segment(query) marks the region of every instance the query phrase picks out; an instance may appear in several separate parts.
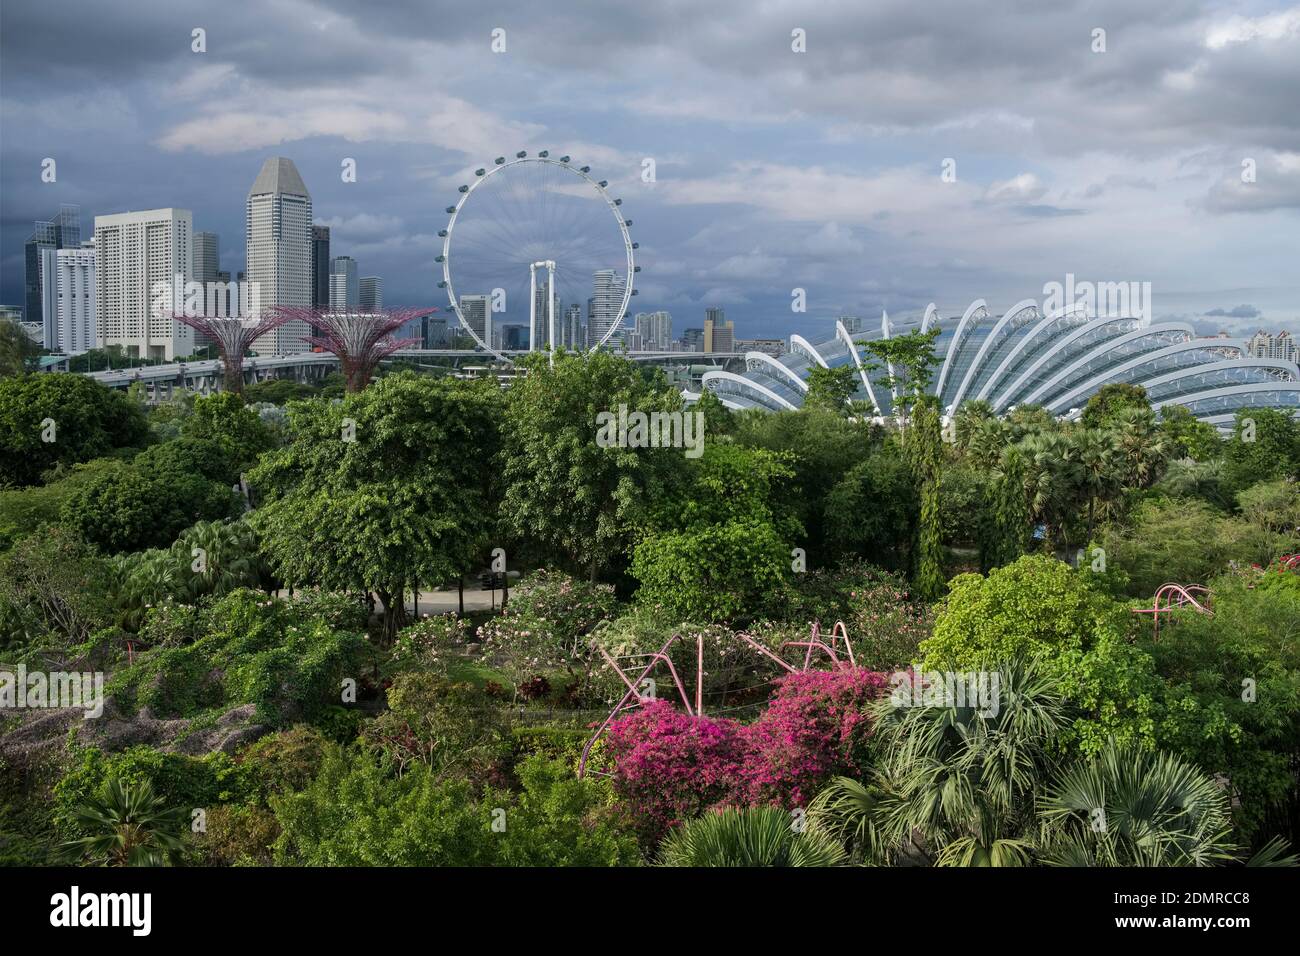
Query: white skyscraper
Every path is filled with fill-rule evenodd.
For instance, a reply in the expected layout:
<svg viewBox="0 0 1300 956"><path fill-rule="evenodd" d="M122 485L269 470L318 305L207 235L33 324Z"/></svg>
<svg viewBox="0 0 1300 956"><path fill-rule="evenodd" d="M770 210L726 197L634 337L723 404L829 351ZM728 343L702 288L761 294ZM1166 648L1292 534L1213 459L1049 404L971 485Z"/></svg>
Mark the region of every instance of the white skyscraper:
<svg viewBox="0 0 1300 956"><path fill-rule="evenodd" d="M614 270L598 270L593 273L593 294L588 304L588 324L587 337L589 346L594 346L619 319L618 310L621 305L625 289L625 279ZM617 334L606 344L616 345Z"/></svg>
<svg viewBox="0 0 1300 956"><path fill-rule="evenodd" d="M331 261L329 300L330 311L343 312L358 308L360 304L360 289L357 265L351 256L338 256Z"/></svg>
<svg viewBox="0 0 1300 956"><path fill-rule="evenodd" d="M310 195L293 162L284 157L273 157L266 160L248 195L246 217L246 273L251 289L256 290L262 310L275 305L311 307L313 292L312 254L312 207ZM311 347L304 339L311 332L305 322L293 320L257 342L258 351L284 354L308 351Z"/></svg>
<svg viewBox="0 0 1300 956"><path fill-rule="evenodd" d="M56 289L58 316L58 347L61 352L71 355L78 355L96 346L96 251L92 242L80 248L57 250Z"/></svg>
<svg viewBox="0 0 1300 956"><path fill-rule="evenodd" d="M167 208L95 217L95 314L99 346L120 345L130 355L170 360L193 352L193 331L170 316L185 303L169 301L161 307L153 294L156 287L181 283L180 295L184 296L184 284L192 279L192 213L186 209Z"/></svg>

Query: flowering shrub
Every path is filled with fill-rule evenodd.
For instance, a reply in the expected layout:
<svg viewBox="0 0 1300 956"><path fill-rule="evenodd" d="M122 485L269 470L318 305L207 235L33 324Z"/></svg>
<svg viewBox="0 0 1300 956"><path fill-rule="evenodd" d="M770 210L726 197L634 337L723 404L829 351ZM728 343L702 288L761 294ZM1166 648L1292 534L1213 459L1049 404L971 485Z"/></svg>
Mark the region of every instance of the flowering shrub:
<svg viewBox="0 0 1300 956"><path fill-rule="evenodd" d="M860 668L846 668L842 670L797 672L780 679L778 690L767 709L755 723L745 728L746 752L741 783L742 802L753 805L773 803L789 807L806 806L820 784L836 773L860 778L866 770L866 742L872 730L866 713L869 702L888 692L888 675Z"/></svg>
<svg viewBox="0 0 1300 956"><path fill-rule="evenodd" d="M587 636L598 623L614 615L618 604L611 586L585 583L559 572L542 571L535 574L512 596L506 611L501 616L482 624L477 632L483 648L483 663L502 669L517 684L544 670L564 668L572 674L588 660Z"/></svg>
<svg viewBox="0 0 1300 956"><path fill-rule="evenodd" d="M614 789L633 818L642 837L653 843L670 827L700 813L712 806L728 802L737 787L744 756L740 725L732 720L690 716L677 710L665 700L651 700L635 712L612 723L607 732L606 751L614 765Z"/></svg>
<svg viewBox="0 0 1300 956"><path fill-rule="evenodd" d="M453 613L426 617L400 631L391 650L390 665L395 670L417 669L445 673L449 658L472 639L472 628L467 620Z"/></svg>
<svg viewBox="0 0 1300 956"><path fill-rule="evenodd" d="M847 668L836 671L797 672L779 680L776 695L759 719L748 726L726 718L693 717L675 709L667 700L650 701L634 713L610 724L606 749L614 764L614 788L645 838L656 839L672 826L713 806L804 806L819 786L835 774L860 776L866 771L866 743L871 731L867 705L888 691L888 675L859 668Z"/></svg>

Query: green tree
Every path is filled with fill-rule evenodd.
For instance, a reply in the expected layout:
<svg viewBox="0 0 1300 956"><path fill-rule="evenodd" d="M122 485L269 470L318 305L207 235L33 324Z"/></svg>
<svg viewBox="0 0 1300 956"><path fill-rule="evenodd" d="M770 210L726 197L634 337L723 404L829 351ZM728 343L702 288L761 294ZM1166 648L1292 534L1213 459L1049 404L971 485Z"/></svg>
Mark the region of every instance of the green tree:
<svg viewBox="0 0 1300 956"><path fill-rule="evenodd" d="M913 434L909 449L914 476L920 488L920 518L918 523L915 576L915 586L922 599L934 600L941 596L945 588L943 568L942 519L940 497L942 449L942 437L937 400L925 399L916 402Z"/></svg>
<svg viewBox="0 0 1300 956"><path fill-rule="evenodd" d="M44 350L28 336L26 332L17 321L7 318L0 321L0 378L15 376L35 370L37 359Z"/></svg>
<svg viewBox="0 0 1300 956"><path fill-rule="evenodd" d="M147 441L147 424L142 411L123 394L115 392L84 376L64 373L22 375L0 379L0 485L29 485L38 482L44 472L56 465L87 461L118 449L141 446Z"/></svg>
<svg viewBox="0 0 1300 956"><path fill-rule="evenodd" d="M1122 409L1150 409L1150 402L1145 389L1141 386L1124 383L1110 383L1103 386L1089 398L1079 419L1086 428L1100 428L1109 427L1115 424L1118 412Z"/></svg>
<svg viewBox="0 0 1300 956"><path fill-rule="evenodd" d="M791 548L802 529L789 504L793 473L788 455L732 445L711 446L691 469L695 473L680 498L669 498L653 511L649 533L635 546L631 571L640 583L639 600L665 608L681 620L716 621L781 604L791 565Z"/></svg>
<svg viewBox="0 0 1300 956"><path fill-rule="evenodd" d="M857 388L857 373L854 365L843 365L833 368L814 366L807 378L808 387L803 403L804 407L821 408L841 414L847 414L849 402Z"/></svg>
<svg viewBox="0 0 1300 956"><path fill-rule="evenodd" d="M1228 484L1238 492L1262 481L1283 477L1300 477L1300 423L1286 412L1274 409L1260 408L1238 410L1232 434L1225 451Z"/></svg>
<svg viewBox="0 0 1300 956"><path fill-rule="evenodd" d="M263 503L248 517L276 574L291 587L315 584L328 589L356 593L377 593L384 606L385 632L390 638L404 619L403 593L407 587L455 579L484 557L496 510L493 499L498 392L492 382L465 382L400 373L382 378L364 392L348 396L340 404L300 403L290 406L293 440L287 447L266 453L249 478Z"/></svg>
<svg viewBox="0 0 1300 956"><path fill-rule="evenodd" d="M506 488L500 510L505 528L523 540L560 555L570 568L585 568L593 581L629 548L645 508L684 467L683 449L602 445L598 440L601 413L618 415L621 407L646 414L681 410L681 399L675 391L647 380L631 361L606 353L575 355L560 353L550 368L545 357L523 362L527 373L509 389L503 426L502 477Z"/></svg>
<svg viewBox="0 0 1300 956"><path fill-rule="evenodd" d="M195 398L192 413L182 422L182 434L188 437L212 440L221 443L237 468L241 471L255 464L260 454L270 448L274 442L271 433L255 411L246 405L242 396L232 392L219 392L206 396Z"/></svg>
<svg viewBox="0 0 1300 956"><path fill-rule="evenodd" d="M1199 420L1185 405L1167 404L1160 409L1161 429L1173 444L1172 455L1176 458L1190 458L1199 462L1208 462L1222 457L1224 444L1216 428L1209 423Z"/></svg>
<svg viewBox="0 0 1300 956"><path fill-rule="evenodd" d="M904 420L910 419L912 409L925 395L939 360L934 351L934 343L941 331L937 326L925 332L915 331L904 335L868 342L863 345L867 359L863 366L868 373L883 372L877 381L894 395L895 414L901 412Z"/></svg>

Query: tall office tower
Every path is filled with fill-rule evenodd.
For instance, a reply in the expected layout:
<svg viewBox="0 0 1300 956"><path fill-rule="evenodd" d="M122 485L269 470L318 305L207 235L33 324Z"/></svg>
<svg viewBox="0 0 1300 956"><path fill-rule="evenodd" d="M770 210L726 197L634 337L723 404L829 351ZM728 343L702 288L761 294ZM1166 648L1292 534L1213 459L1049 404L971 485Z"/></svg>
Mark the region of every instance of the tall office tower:
<svg viewBox="0 0 1300 956"><path fill-rule="evenodd" d="M39 279L42 337L43 346L52 351L59 351L58 335L57 264L58 249L53 245L41 244L38 274Z"/></svg>
<svg viewBox="0 0 1300 956"><path fill-rule="evenodd" d="M52 221L35 221L33 233L25 243L24 254L25 277L24 281L25 317L28 322L40 323L43 328L42 336L45 347L52 349L57 348L57 302L49 301L43 291L48 287L53 290L54 276L45 277L44 266L48 263L52 270L56 261L53 256L45 257L45 251L81 247L80 207L74 204L62 204L58 215Z"/></svg>
<svg viewBox="0 0 1300 956"><path fill-rule="evenodd" d="M360 277L359 284L359 306L362 311L373 312L381 310L383 305L382 277Z"/></svg>
<svg viewBox="0 0 1300 956"><path fill-rule="evenodd" d="M704 351L704 330L700 328L687 328L683 334L682 341L684 346L687 351L693 351L697 352Z"/></svg>
<svg viewBox="0 0 1300 956"><path fill-rule="evenodd" d="M428 349L445 347L449 341L447 316L427 315L423 317L422 338L423 347Z"/></svg>
<svg viewBox="0 0 1300 956"><path fill-rule="evenodd" d="M53 222L37 221L35 225L35 230L24 245L24 296L25 318L29 323L43 323L44 315L41 279L43 263L43 253L45 249L57 249L55 227Z"/></svg>
<svg viewBox="0 0 1300 956"><path fill-rule="evenodd" d="M338 256L331 261L329 307L331 311L342 312L360 307L360 283L356 261L351 256Z"/></svg>
<svg viewBox="0 0 1300 956"><path fill-rule="evenodd" d="M250 284L256 291L260 309L264 311L273 306L311 307L313 297L312 254L312 205L310 195L293 161L282 157L272 157L265 161L248 194L246 218L246 266ZM311 347L304 339L311 332L306 322L294 320L269 333L258 343L264 352L282 354L308 351Z"/></svg>
<svg viewBox="0 0 1300 956"><path fill-rule="evenodd" d="M171 359L193 353L193 331L170 316L173 306L184 306L168 296L157 301L154 294L163 288L174 289L178 279L181 284L180 295L184 295L184 284L192 280L192 213L187 209L165 208L95 217L96 282L95 295L97 345L102 346L119 345L133 357Z"/></svg>
<svg viewBox="0 0 1300 956"><path fill-rule="evenodd" d="M466 323L484 344L495 347L492 334L492 324L490 304L488 295L473 294L461 295L459 301L460 312Z"/></svg>
<svg viewBox="0 0 1300 956"><path fill-rule="evenodd" d="M56 246L61 249L66 248L74 249L82 247L81 213L79 204L61 204L59 213L53 222Z"/></svg>
<svg viewBox="0 0 1300 956"><path fill-rule="evenodd" d="M312 307L322 309L330 307L330 230L328 226L312 225Z"/></svg>
<svg viewBox="0 0 1300 956"><path fill-rule="evenodd" d="M212 282L216 282L219 270L219 243L218 234L211 232L195 232L193 239L193 280L205 284Z"/></svg>
<svg viewBox="0 0 1300 956"><path fill-rule="evenodd" d="M96 346L95 286L96 282L96 252L93 240L79 248L57 250L55 263L57 308L58 315L57 332L59 351L71 355L78 355Z"/></svg>
<svg viewBox="0 0 1300 956"><path fill-rule="evenodd" d="M221 304L219 300L224 298L214 287L219 280L219 243L218 234L211 232L195 232L193 239L193 280L203 285L203 310L205 315L213 316L223 314L218 310ZM196 349L213 345L213 339L205 333L195 331L194 336Z"/></svg>
<svg viewBox="0 0 1300 956"><path fill-rule="evenodd" d="M732 351L734 336L733 322L725 319L724 310L720 308L707 308L703 333L703 351L711 352Z"/></svg>
<svg viewBox="0 0 1300 956"><path fill-rule="evenodd" d="M593 273L593 296L589 299L587 336L590 347L596 345L602 338L619 320L618 310L622 302L625 289L625 279L612 269L598 270ZM607 344L618 345L616 333Z"/></svg>
<svg viewBox="0 0 1300 956"><path fill-rule="evenodd" d="M576 351L582 349L584 342L584 333L582 315L582 306L578 303L573 303L567 307L564 314L563 335L563 343L568 349Z"/></svg>

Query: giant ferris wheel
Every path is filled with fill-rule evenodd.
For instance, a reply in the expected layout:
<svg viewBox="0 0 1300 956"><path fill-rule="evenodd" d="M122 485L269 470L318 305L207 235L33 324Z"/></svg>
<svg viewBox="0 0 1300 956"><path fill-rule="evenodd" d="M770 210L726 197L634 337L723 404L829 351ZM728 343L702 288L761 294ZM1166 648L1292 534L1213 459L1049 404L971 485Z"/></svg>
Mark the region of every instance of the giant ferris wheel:
<svg viewBox="0 0 1300 956"><path fill-rule="evenodd" d="M521 150L511 159L499 156L490 167L476 168L473 181L459 187L459 200L445 210L451 218L439 235L443 240L441 283L463 332L497 358L509 361L503 352L553 350L594 351L606 345L622 329L635 288L635 249L620 198L611 197L606 180L597 180L588 166L573 166L568 155L553 159L545 149L533 157Z"/></svg>

